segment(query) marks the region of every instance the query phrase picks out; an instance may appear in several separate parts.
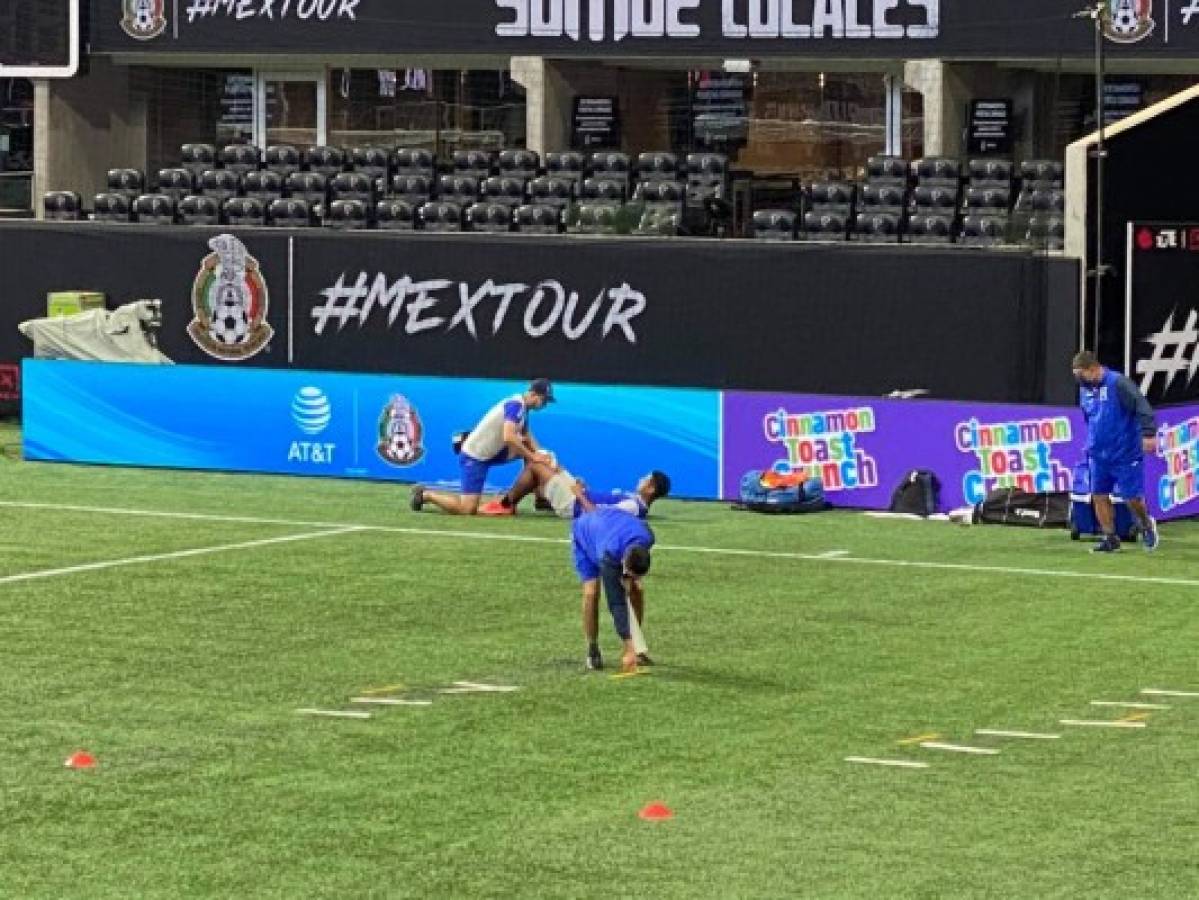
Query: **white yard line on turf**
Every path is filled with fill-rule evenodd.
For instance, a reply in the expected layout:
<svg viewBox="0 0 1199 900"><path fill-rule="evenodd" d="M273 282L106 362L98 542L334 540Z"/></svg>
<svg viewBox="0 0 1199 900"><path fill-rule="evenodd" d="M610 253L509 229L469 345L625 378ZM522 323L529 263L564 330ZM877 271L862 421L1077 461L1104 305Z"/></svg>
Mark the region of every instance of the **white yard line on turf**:
<svg viewBox="0 0 1199 900"><path fill-rule="evenodd" d="M930 767L930 763L908 760L875 758L851 756L845 758L845 762L893 767L906 768L926 769Z"/></svg>
<svg viewBox="0 0 1199 900"><path fill-rule="evenodd" d="M188 549L163 553L92 562L65 567L0 576L0 585L68 575L161 561L181 559L217 553L242 550L358 532L364 530L356 525L329 530L288 535L215 546Z"/></svg>
<svg viewBox="0 0 1199 900"><path fill-rule="evenodd" d="M961 572L969 574L988 574L1100 581L1133 584L1147 584L1199 588L1199 579L1159 576L1057 570L928 561L873 558L850 556L838 557L792 552L657 544L655 551L827 563L834 565L856 565ZM561 545L570 543L568 539L460 530L391 526L356 523L308 521L260 517L164 511L11 501L0 501L0 508L18 508L220 522L333 529L346 528L358 531L473 540Z"/></svg>

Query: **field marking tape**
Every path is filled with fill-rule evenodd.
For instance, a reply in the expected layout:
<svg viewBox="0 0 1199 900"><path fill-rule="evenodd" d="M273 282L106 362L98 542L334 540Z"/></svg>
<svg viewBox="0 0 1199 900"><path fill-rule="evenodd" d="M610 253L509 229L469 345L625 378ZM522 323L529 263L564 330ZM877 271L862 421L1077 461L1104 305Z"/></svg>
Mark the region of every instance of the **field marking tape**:
<svg viewBox="0 0 1199 900"><path fill-rule="evenodd" d="M64 567L0 576L0 585L8 584L154 562L187 558L218 553L249 549L273 545L322 538L363 531L359 526L346 526L330 530L302 533L214 546L195 548L169 552L93 562Z"/></svg>
<svg viewBox="0 0 1199 900"><path fill-rule="evenodd" d="M1109 720L1082 720L1062 719L1059 724L1070 726L1081 727L1100 727L1123 728L1143 728L1147 727L1145 722L1141 721Z"/></svg>
<svg viewBox="0 0 1199 900"><path fill-rule="evenodd" d="M1096 701L1092 700L1089 705L1099 707L1111 707L1132 709L1139 710L1164 710L1172 708L1169 704L1153 703L1141 703L1117 701Z"/></svg>
<svg viewBox="0 0 1199 900"><path fill-rule="evenodd" d="M882 559L852 556L834 557L794 552L668 545L655 546L656 551L755 558L818 562L836 565L858 565L942 571L958 571L971 574L989 574L1102 581L1131 584L1147 584L1199 588L1199 579L1172 577L1131 575L1101 572L1087 572L913 560ZM357 531L474 540L562 545L570 543L569 539L448 529L421 528L338 522L322 522L261 517L163 511L15 501L0 501L0 508L19 508L69 512L166 518L246 524L329 529L349 529Z"/></svg>
<svg viewBox="0 0 1199 900"><path fill-rule="evenodd" d="M925 749L976 755L997 755L1001 752L999 749L960 745L935 741L926 741L919 744L919 747Z"/></svg>
<svg viewBox="0 0 1199 900"><path fill-rule="evenodd" d="M432 706L432 700L420 700L385 697L368 697L364 696L360 697L351 698L349 702L355 704L367 704L393 706Z"/></svg>
<svg viewBox="0 0 1199 900"><path fill-rule="evenodd" d="M895 759L886 759L851 756L844 759L845 762L886 766L903 768L926 769L930 767L930 763L924 762Z"/></svg>
<svg viewBox="0 0 1199 900"><path fill-rule="evenodd" d="M364 719L368 719L372 718L372 712L317 709L313 708L296 709L297 714L312 716L336 718Z"/></svg>
<svg viewBox="0 0 1199 900"><path fill-rule="evenodd" d="M940 733L930 732L906 738L896 741L897 745L904 746L918 744L927 741L939 739L944 736Z"/></svg>
<svg viewBox="0 0 1199 900"><path fill-rule="evenodd" d="M1139 691L1143 695L1149 695L1175 697L1199 697L1199 692L1183 691L1150 688Z"/></svg>
<svg viewBox="0 0 1199 900"><path fill-rule="evenodd" d="M1054 740L1062 738L1060 734L1052 733L1042 733L988 729L976 729L975 734L978 735L1019 739L1042 740Z"/></svg>

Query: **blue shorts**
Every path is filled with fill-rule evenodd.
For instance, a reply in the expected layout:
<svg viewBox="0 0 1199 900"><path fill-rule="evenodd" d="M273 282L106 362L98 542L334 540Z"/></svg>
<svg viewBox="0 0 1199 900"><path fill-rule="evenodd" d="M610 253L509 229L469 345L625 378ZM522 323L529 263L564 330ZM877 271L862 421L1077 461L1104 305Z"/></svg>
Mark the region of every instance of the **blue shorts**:
<svg viewBox="0 0 1199 900"><path fill-rule="evenodd" d="M594 580L600 577L599 565L591 559L576 533L572 538L572 550L575 570L582 582Z"/></svg>
<svg viewBox="0 0 1199 900"><path fill-rule="evenodd" d="M484 461L476 459L465 453L460 453L459 457L461 480L461 493L465 495L479 495L483 494L488 472L492 466L506 464L509 460L506 450L493 459Z"/></svg>
<svg viewBox="0 0 1199 900"><path fill-rule="evenodd" d="M623 579L623 567L621 563L610 556L606 556L601 564L597 565L584 550L576 536L573 541L574 567L582 582L586 582L601 579L603 585L603 589L617 635L623 640L629 640L631 633L629 619L629 604Z"/></svg>
<svg viewBox="0 0 1199 900"><path fill-rule="evenodd" d="M1091 489L1094 494L1107 495L1115 493L1125 500L1144 498L1145 493L1144 467L1142 459L1121 462L1097 459L1093 457L1090 462Z"/></svg>

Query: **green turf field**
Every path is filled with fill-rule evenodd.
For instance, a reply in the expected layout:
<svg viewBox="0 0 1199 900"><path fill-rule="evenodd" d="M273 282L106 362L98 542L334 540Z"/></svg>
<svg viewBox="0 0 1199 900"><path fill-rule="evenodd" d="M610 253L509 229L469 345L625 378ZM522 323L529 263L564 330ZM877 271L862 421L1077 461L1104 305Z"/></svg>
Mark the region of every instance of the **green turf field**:
<svg viewBox="0 0 1199 900"><path fill-rule="evenodd" d="M467 521L406 510L407 489L380 484L22 464L7 453L0 461L0 896L7 898L350 897L622 897L685 898L1194 897L1199 895L1199 699L1139 696L1142 687L1198 690L1199 527L1167 525L1160 554L1093 558L1063 534L873 519L849 512L790 519L735 514L716 504L665 503L655 510L659 549L648 584L646 635L659 665L650 676L625 680L583 671L577 595L561 523L541 516ZM376 708L370 721L297 716L297 707L348 709L351 695L400 683L430 707ZM1159 702L1143 729L1065 728L1059 718L1120 719L1132 711L1088 705L1091 700ZM930 734L1003 752L984 757L925 750L899 741ZM436 694L457 680L520 685L516 694ZM976 727L1062 733L1054 742L975 738ZM848 764L847 755L927 761L920 771ZM655 800L675 810L673 821L642 823L636 811ZM63 759L84 747L100 760L95 771L68 771ZM608 660L618 655L606 610L601 621Z"/></svg>

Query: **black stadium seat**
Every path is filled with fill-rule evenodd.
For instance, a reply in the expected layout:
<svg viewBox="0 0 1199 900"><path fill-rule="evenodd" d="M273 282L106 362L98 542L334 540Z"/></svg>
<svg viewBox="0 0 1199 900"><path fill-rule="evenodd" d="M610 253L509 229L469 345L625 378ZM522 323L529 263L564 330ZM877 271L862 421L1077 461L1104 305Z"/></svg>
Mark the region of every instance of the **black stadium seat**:
<svg viewBox="0 0 1199 900"><path fill-rule="evenodd" d="M560 209L568 205L572 202L577 182L570 178L555 176L543 176L530 181L527 187L530 200L533 205L545 205L554 206Z"/></svg>
<svg viewBox="0 0 1199 900"><path fill-rule="evenodd" d="M796 236L796 214L789 210L759 210L754 212L752 219L753 238L757 240L794 241Z"/></svg>
<svg viewBox="0 0 1199 900"><path fill-rule="evenodd" d="M622 193L627 194L631 167L629 158L627 154L616 152L597 152L592 154L590 161L591 179L616 181L622 185Z"/></svg>
<svg viewBox="0 0 1199 900"><path fill-rule="evenodd" d="M351 152L351 160L354 171L365 175L377 182L381 180L385 182L389 179L391 170L391 153L388 148L377 146L361 146L353 148Z"/></svg>
<svg viewBox="0 0 1199 900"><path fill-rule="evenodd" d="M127 223L131 221L132 215L132 202L125 193L105 192L96 195L93 201L94 217L95 221L113 223Z"/></svg>
<svg viewBox="0 0 1199 900"><path fill-rule="evenodd" d="M891 213L869 212L860 212L856 218L854 232L857 241L869 243L893 243L898 242L901 230L902 221L899 215Z"/></svg>
<svg viewBox="0 0 1199 900"><path fill-rule="evenodd" d="M309 171L319 173L329 180L345 170L347 165L347 157L345 151L338 147L322 146L313 146L305 149L302 153L303 166Z"/></svg>
<svg viewBox="0 0 1199 900"><path fill-rule="evenodd" d="M678 157L672 153L656 151L642 153L637 157L636 169L637 179L644 181L652 181L665 180L674 181L679 179L679 164Z"/></svg>
<svg viewBox="0 0 1199 900"><path fill-rule="evenodd" d="M261 166L262 158L261 150L255 146L247 144L232 144L221 149L219 156L219 161L223 169L234 172L243 176L249 172L257 170Z"/></svg>
<svg viewBox="0 0 1199 900"><path fill-rule="evenodd" d="M178 210L181 223L186 225L209 226L215 226L221 224L220 204L216 198L202 195L193 195L184 198L179 204Z"/></svg>
<svg viewBox="0 0 1199 900"><path fill-rule="evenodd" d="M183 144L180 153L180 166L191 172L194 178L198 178L205 171L217 168L217 157L215 148L212 144L194 143Z"/></svg>
<svg viewBox="0 0 1199 900"><path fill-rule="evenodd" d="M1029 220L1025 238L1026 243L1052 251L1060 251L1064 249L1065 230L1063 218L1059 215L1034 215Z"/></svg>
<svg viewBox="0 0 1199 900"><path fill-rule="evenodd" d="M685 193L682 184L676 181L662 180L647 180L639 183L634 194L634 200L646 204L647 207L661 209L668 208L672 211L680 211L685 201Z"/></svg>
<svg viewBox="0 0 1199 900"><path fill-rule="evenodd" d="M802 239L814 241L847 241L848 221L848 212L837 209L829 208L821 211L814 211L806 213L803 219L803 226Z"/></svg>
<svg viewBox="0 0 1199 900"><path fill-rule="evenodd" d="M968 213L987 216L1006 215L1011 205L1011 196L1009 191L1001 187L993 187L979 188L971 187L966 190L963 207Z"/></svg>
<svg viewBox="0 0 1199 900"><path fill-rule="evenodd" d="M313 223L313 219L311 207L305 200L294 198L280 198L271 202L267 210L267 223L276 227L310 227Z"/></svg>
<svg viewBox="0 0 1199 900"><path fill-rule="evenodd" d="M322 174L317 172L295 172L286 179L286 191L290 197L304 201L313 209L319 206L323 206L328 200L328 185L326 177Z"/></svg>
<svg viewBox="0 0 1199 900"><path fill-rule="evenodd" d="M895 156L879 155L868 158L866 169L866 182L871 183L878 183L907 184L909 175L909 163L901 157Z"/></svg>
<svg viewBox="0 0 1199 900"><path fill-rule="evenodd" d="M506 204L493 202L479 202L466 209L466 220L471 230L479 232L505 233L511 230L513 210L512 206Z"/></svg>
<svg viewBox="0 0 1199 900"><path fill-rule="evenodd" d="M483 182L481 193L484 202L504 204L511 208L518 207L524 203L525 195L525 182L520 178L508 176L494 176Z"/></svg>
<svg viewBox="0 0 1199 900"><path fill-rule="evenodd" d="M393 163L393 170L396 175L423 175L432 179L436 173L436 160L433 154L427 150L417 149L400 149L395 152Z"/></svg>
<svg viewBox="0 0 1199 900"><path fill-rule="evenodd" d="M223 205L223 216L228 225L235 227L259 227L266 224L266 206L260 199L248 197L235 197L225 201Z"/></svg>
<svg viewBox="0 0 1199 900"><path fill-rule="evenodd" d="M552 152L546 154L545 171L546 176L563 178L577 184L583 180L586 167L586 158L582 153L570 151L568 152Z"/></svg>
<svg viewBox="0 0 1199 900"><path fill-rule="evenodd" d="M537 152L521 149L519 150L506 150L500 153L498 160L498 172L501 177L511 177L528 181L536 177L540 169L540 157Z"/></svg>
<svg viewBox="0 0 1199 900"><path fill-rule="evenodd" d="M410 231L416 227L417 217L417 206L412 202L401 199L385 199L376 204L375 216L378 228L384 230L401 230Z"/></svg>
<svg viewBox="0 0 1199 900"><path fill-rule="evenodd" d="M284 193L284 178L279 172L272 170L249 171L243 178L243 188L245 196L258 199L268 206L275 200L281 198Z"/></svg>
<svg viewBox="0 0 1199 900"><path fill-rule="evenodd" d="M363 201L355 199L340 199L332 201L329 205L328 211L324 218L324 224L328 227L335 230L359 230L366 229L369 224L369 208Z"/></svg>
<svg viewBox="0 0 1199 900"><path fill-rule="evenodd" d="M106 177L106 193L118 193L127 197L131 201L145 192L146 184L144 174L139 170L131 168L116 168L108 171Z"/></svg>
<svg viewBox="0 0 1199 900"><path fill-rule="evenodd" d="M514 218L517 231L523 234L554 234L559 232L561 217L561 207L552 205L531 204L519 207L515 212Z"/></svg>
<svg viewBox="0 0 1199 900"><path fill-rule="evenodd" d="M1020 177L1024 186L1035 185L1043 187L1062 187L1064 180L1064 167L1062 163L1055 160L1026 160L1020 164Z"/></svg>
<svg viewBox="0 0 1199 900"><path fill-rule="evenodd" d="M438 199L462 207L470 206L479 200L479 182L476 177L460 175L445 175L438 179L437 193Z"/></svg>
<svg viewBox="0 0 1199 900"><path fill-rule="evenodd" d="M226 170L208 170L201 174L197 187L198 191L217 200L221 203L240 194L241 186L241 179L236 173Z"/></svg>
<svg viewBox="0 0 1199 900"><path fill-rule="evenodd" d="M603 177L595 177L584 179L580 196L580 203L595 205L599 204L620 205L624 202L626 182L605 176Z"/></svg>
<svg viewBox="0 0 1199 900"><path fill-rule="evenodd" d="M855 187L847 182L838 182L828 181L812 183L809 195L812 212L820 213L827 212L839 214L846 218L850 215L853 209L855 197Z"/></svg>
<svg viewBox="0 0 1199 900"><path fill-rule="evenodd" d="M905 193L902 185L894 183L869 183L863 186L860 194L859 211L863 213L872 214L878 213L899 215L903 211L905 204Z"/></svg>
<svg viewBox="0 0 1199 900"><path fill-rule="evenodd" d="M452 168L454 176L472 178L479 182L491 176L492 166L490 155L484 151L476 150L460 150L454 152L452 158Z"/></svg>
<svg viewBox="0 0 1199 900"><path fill-rule="evenodd" d="M940 184L956 186L961 182L961 166L957 159L942 157L927 157L915 161L912 165L912 173L917 183L925 185Z"/></svg>
<svg viewBox="0 0 1199 900"><path fill-rule="evenodd" d="M389 194L391 198L403 200L418 206L428 201L433 196L433 178L429 175L407 175L397 174L392 177L390 184Z"/></svg>
<svg viewBox="0 0 1199 900"><path fill-rule="evenodd" d="M158 193L172 196L178 202L195 192L195 178L191 171L185 168L162 168L157 174Z"/></svg>
<svg viewBox="0 0 1199 900"><path fill-rule="evenodd" d="M725 198L728 193L728 160L723 154L707 153L692 153L686 157L686 170L688 198L693 202L701 202L710 198Z"/></svg>
<svg viewBox="0 0 1199 900"><path fill-rule="evenodd" d="M375 180L366 174L358 172L343 172L336 175L330 183L330 197L332 201L341 200L360 201L369 208L373 208L376 199L375 194Z"/></svg>
<svg viewBox="0 0 1199 900"><path fill-rule="evenodd" d="M578 234L606 235L615 233L617 208L610 205L581 204L577 209L577 215L574 223L567 228L568 232Z"/></svg>
<svg viewBox="0 0 1199 900"><path fill-rule="evenodd" d="M436 201L425 204L419 208L418 217L426 231L441 232L456 232L462 230L462 210L458 204L444 201Z"/></svg>
<svg viewBox="0 0 1199 900"><path fill-rule="evenodd" d="M968 215L963 220L961 233L957 242L963 246L984 247L990 247L1007 243L1008 221L1007 217L975 215Z"/></svg>
<svg viewBox="0 0 1199 900"><path fill-rule="evenodd" d="M1065 195L1061 189L1046 187L1035 187L1027 187L1021 191L1016 204L1016 212L1032 214L1054 213L1063 216L1065 209Z"/></svg>
<svg viewBox="0 0 1199 900"><path fill-rule="evenodd" d="M268 146L265 151L263 161L264 168L276 171L285 179L294 172L300 171L302 164L302 158L299 149L291 145L284 144Z"/></svg>
<svg viewBox="0 0 1199 900"><path fill-rule="evenodd" d="M954 216L958 205L958 191L956 186L943 185L929 186L921 184L917 186L912 193L910 208L912 213L917 215Z"/></svg>
<svg viewBox="0 0 1199 900"><path fill-rule="evenodd" d="M908 242L919 244L947 244L952 242L953 236L953 220L951 216L931 214L916 214L909 219L906 236Z"/></svg>
<svg viewBox="0 0 1199 900"><path fill-rule="evenodd" d="M971 186L980 187L996 186L1010 189L1013 177L1014 168L1012 162L1003 159L983 158L978 158L969 160L968 167L968 179Z"/></svg>
<svg viewBox="0 0 1199 900"><path fill-rule="evenodd" d="M174 197L164 194L144 194L136 199L133 204L133 213L137 222L145 224L170 225L177 221L177 205Z"/></svg>
<svg viewBox="0 0 1199 900"><path fill-rule="evenodd" d="M45 194L43 198L43 210L45 218L52 221L75 221L82 218L82 201L79 194L69 191L53 191Z"/></svg>

